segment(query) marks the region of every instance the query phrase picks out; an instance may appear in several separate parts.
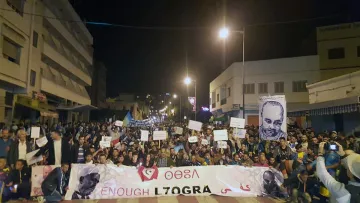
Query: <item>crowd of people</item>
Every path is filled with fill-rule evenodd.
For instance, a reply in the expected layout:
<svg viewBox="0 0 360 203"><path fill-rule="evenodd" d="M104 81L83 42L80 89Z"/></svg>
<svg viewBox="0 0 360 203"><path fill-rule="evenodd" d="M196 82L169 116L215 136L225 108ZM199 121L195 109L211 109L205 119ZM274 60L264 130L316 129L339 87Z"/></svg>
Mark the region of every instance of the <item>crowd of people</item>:
<svg viewBox="0 0 360 203"><path fill-rule="evenodd" d="M57 165L62 166L50 172L42 183L42 191L46 201L59 202L64 196L68 187L71 164L113 164L120 166L169 167L220 165L238 165L248 167L269 167L281 172L284 177L284 182L279 191L269 191L269 195L286 198L290 202L325 202L334 197L338 200L348 195L343 189L345 185L351 185L360 186L360 169L352 168L352 171L341 165L341 159L359 152L360 148L355 136L346 136L342 133L328 132L315 133L311 128L305 129L289 126L286 138L282 137L277 141L259 140L259 128L254 126L246 126L247 132L244 139L235 136L234 129L224 125L204 125L201 131L190 130L184 125L176 124L155 126L146 129L150 131L149 142L140 142L141 132L139 127L119 127L112 123L93 123L59 123L52 126L37 124L31 125L41 127L40 134L48 137L48 143L41 147L37 146L31 138L30 126L22 123L3 127L0 133L0 167L1 197L3 202L13 199L29 200L31 189L31 167L26 164L26 154L34 150L39 149L37 156L42 155L44 159L35 165ZM229 137L226 148L219 148L214 138L213 130L227 129ZM151 132L155 130L164 130L168 132L167 140L153 141ZM111 147L103 147L99 144L103 136L111 137ZM198 142L191 143L187 140L191 136L198 136ZM183 133L178 135L175 131L175 126L183 128ZM352 200L357 197L350 191ZM316 171L323 170L320 176ZM203 139L207 140L207 144L202 143ZM355 189L354 194L360 195ZM343 195L337 196L342 191ZM351 151L345 154L346 150Z"/></svg>

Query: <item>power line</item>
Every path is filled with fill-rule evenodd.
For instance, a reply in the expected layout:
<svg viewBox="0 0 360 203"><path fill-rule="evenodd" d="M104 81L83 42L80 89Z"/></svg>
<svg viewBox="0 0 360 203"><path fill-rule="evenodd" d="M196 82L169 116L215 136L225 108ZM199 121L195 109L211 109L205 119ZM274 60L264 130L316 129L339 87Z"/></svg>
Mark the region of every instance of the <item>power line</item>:
<svg viewBox="0 0 360 203"><path fill-rule="evenodd" d="M132 29L136 29L157 30L188 30L209 29L213 29L212 27L200 26L186 27L178 26L180 27L162 26L143 26L129 25L112 23L102 22L91 21L87 22L73 20L63 19L55 17L38 14L24 12L21 14L35 16L51 19L62 21L65 21L75 23L84 23L88 25L107 26L112 27L116 27ZM286 24L297 23L316 20L325 19L336 17L342 15L340 14L337 14L333 15L325 16L310 18L306 18L297 20L285 21L279 21L263 23L251 24L245 26L247 27L256 27L270 25ZM12 12L16 12L15 10L0 8L0 10Z"/></svg>

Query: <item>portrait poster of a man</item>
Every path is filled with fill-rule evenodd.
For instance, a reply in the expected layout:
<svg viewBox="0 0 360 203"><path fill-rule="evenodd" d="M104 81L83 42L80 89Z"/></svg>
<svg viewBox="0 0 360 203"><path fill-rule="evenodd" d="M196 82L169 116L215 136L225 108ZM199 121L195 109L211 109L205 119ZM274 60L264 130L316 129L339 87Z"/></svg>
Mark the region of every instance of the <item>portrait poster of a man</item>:
<svg viewBox="0 0 360 203"><path fill-rule="evenodd" d="M287 125L286 120L287 116L286 105L286 100L284 95L278 95L274 96L263 96L259 98L259 123L260 127L259 132L261 140L278 140L283 136L286 140Z"/></svg>

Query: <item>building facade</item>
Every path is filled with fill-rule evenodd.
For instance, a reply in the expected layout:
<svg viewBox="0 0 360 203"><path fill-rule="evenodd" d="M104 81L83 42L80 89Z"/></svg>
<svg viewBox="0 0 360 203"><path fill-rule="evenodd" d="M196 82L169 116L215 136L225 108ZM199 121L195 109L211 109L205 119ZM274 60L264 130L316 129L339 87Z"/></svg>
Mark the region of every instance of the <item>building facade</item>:
<svg viewBox="0 0 360 203"><path fill-rule="evenodd" d="M92 48L93 38L81 20L67 0L0 0L0 101L0 122L11 122L11 120L25 120L47 122L86 120L88 116L88 111L85 107L91 104L90 98L85 87L92 85L92 78L93 52Z"/></svg>
<svg viewBox="0 0 360 203"><path fill-rule="evenodd" d="M321 80L324 80L353 72L360 70L360 22L356 22L354 23L350 23L327 26L317 28L317 46L319 58L319 65L321 70Z"/></svg>
<svg viewBox="0 0 360 203"><path fill-rule="evenodd" d="M309 100L306 85L308 83L312 83L320 79L319 59L318 56L300 56L302 57L284 58L255 61L249 61L245 62L244 77L243 83L242 76L243 68L242 63L238 62L234 63L210 83L210 110L216 118L221 116L230 117L242 117L243 106L242 102L243 98L242 88L244 84L245 118L248 124L258 125L259 120L258 113L258 101L260 96L273 95L285 95L286 97L288 110L307 104Z"/></svg>
<svg viewBox="0 0 360 203"><path fill-rule="evenodd" d="M98 108L106 108L106 86L107 70L105 66L102 62L96 61L94 63L94 68L92 85L87 88L90 95L92 105L97 107Z"/></svg>

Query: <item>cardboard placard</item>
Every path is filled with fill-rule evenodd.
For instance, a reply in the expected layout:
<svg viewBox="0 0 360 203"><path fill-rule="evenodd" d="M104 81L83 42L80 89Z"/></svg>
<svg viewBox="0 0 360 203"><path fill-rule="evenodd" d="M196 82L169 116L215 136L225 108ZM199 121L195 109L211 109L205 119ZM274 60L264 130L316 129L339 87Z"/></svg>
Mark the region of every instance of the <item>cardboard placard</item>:
<svg viewBox="0 0 360 203"><path fill-rule="evenodd" d="M196 143L198 141L198 137L196 136L190 136L188 139L189 142L192 143Z"/></svg>
<svg viewBox="0 0 360 203"><path fill-rule="evenodd" d="M26 154L26 159L27 163L29 166L38 162L42 161L43 159L42 155L36 157L35 154L41 149L38 149L36 150Z"/></svg>
<svg viewBox="0 0 360 203"><path fill-rule="evenodd" d="M31 138L39 138L40 136L40 127L31 127Z"/></svg>
<svg viewBox="0 0 360 203"><path fill-rule="evenodd" d="M36 140L36 143L38 147L42 147L48 143L48 140L46 136L43 136L43 137Z"/></svg>
<svg viewBox="0 0 360 203"><path fill-rule="evenodd" d="M110 141L100 141L99 144L101 148L107 148L111 146Z"/></svg>
<svg viewBox="0 0 360 203"><path fill-rule="evenodd" d="M225 141L220 141L216 142L218 143L218 148L222 149L226 149L227 147L227 142Z"/></svg>
<svg viewBox="0 0 360 203"><path fill-rule="evenodd" d="M231 117L230 123L230 127L240 128L244 128L245 126L245 119L241 118Z"/></svg>
<svg viewBox="0 0 360 203"><path fill-rule="evenodd" d="M202 123L197 121L189 120L188 128L193 130L200 131L201 131L202 125L203 125Z"/></svg>
<svg viewBox="0 0 360 203"><path fill-rule="evenodd" d="M228 134L227 130L215 130L213 131L214 135L214 139L215 141L228 140Z"/></svg>
<svg viewBox="0 0 360 203"><path fill-rule="evenodd" d="M167 136L167 132L165 131L154 131L153 134L153 140L166 140Z"/></svg>
<svg viewBox="0 0 360 203"><path fill-rule="evenodd" d="M148 139L149 135L149 131L145 130L141 130L141 139L139 140L144 141L148 141L149 137Z"/></svg>
<svg viewBox="0 0 360 203"><path fill-rule="evenodd" d="M208 145L209 144L207 139L202 139L201 144L204 145Z"/></svg>
<svg viewBox="0 0 360 203"><path fill-rule="evenodd" d="M123 125L123 121L117 120L116 120L114 125L120 127L124 126Z"/></svg>
<svg viewBox="0 0 360 203"><path fill-rule="evenodd" d="M247 133L246 129L237 129L237 131L236 129L234 133L235 137L241 138L245 138L246 133Z"/></svg>
<svg viewBox="0 0 360 203"><path fill-rule="evenodd" d="M182 135L183 133L183 128L179 127L175 127L175 134L177 134Z"/></svg>

